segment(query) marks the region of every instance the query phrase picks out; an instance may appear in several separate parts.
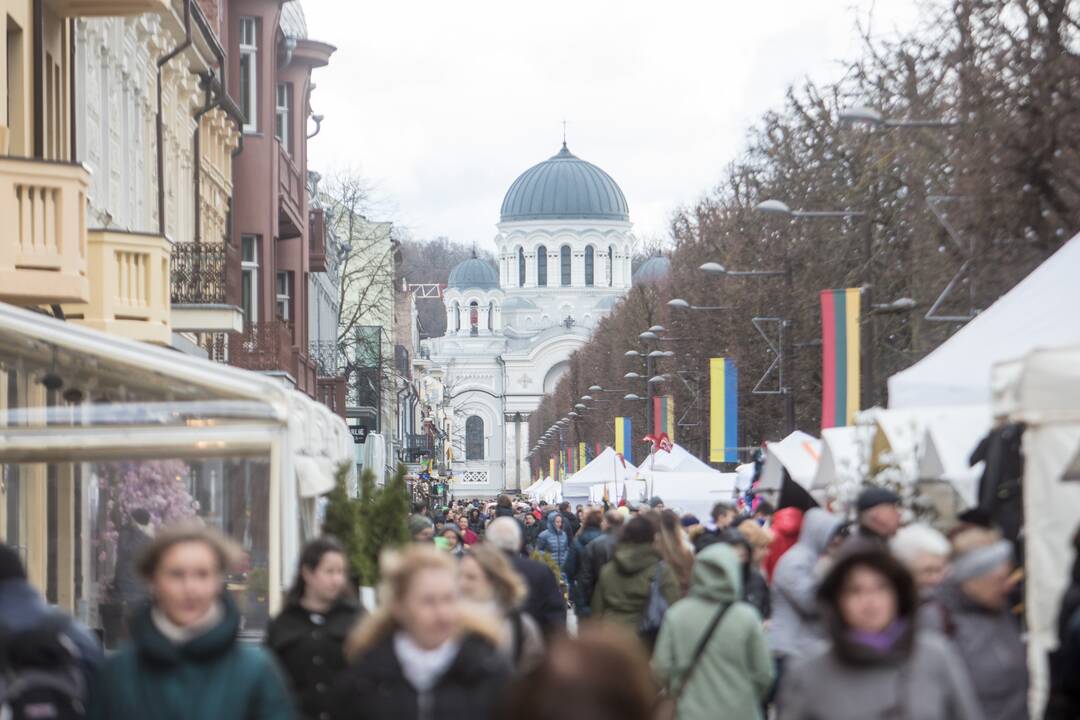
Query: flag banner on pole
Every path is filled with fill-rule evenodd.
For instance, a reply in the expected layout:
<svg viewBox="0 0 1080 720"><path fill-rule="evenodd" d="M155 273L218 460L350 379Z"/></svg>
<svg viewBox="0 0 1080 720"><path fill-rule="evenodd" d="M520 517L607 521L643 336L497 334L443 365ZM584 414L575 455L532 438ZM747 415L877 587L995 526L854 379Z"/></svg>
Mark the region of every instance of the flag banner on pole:
<svg viewBox="0 0 1080 720"><path fill-rule="evenodd" d="M670 395L653 397L653 431L656 436L666 435L669 441L674 443L675 437L674 398Z"/></svg>
<svg viewBox="0 0 1080 720"><path fill-rule="evenodd" d="M564 449L566 472L566 476L572 475L574 471L573 463L574 459L574 454L573 449L568 447Z"/></svg>
<svg viewBox="0 0 1080 720"><path fill-rule="evenodd" d="M860 406L860 384L861 378L860 355L860 336L861 292L859 288L821 290L822 337L822 428L851 425Z"/></svg>
<svg viewBox="0 0 1080 720"><path fill-rule="evenodd" d="M579 443L579 452L578 465L579 469L585 467L588 461L587 454L587 444L583 441Z"/></svg>
<svg viewBox="0 0 1080 720"><path fill-rule="evenodd" d="M557 481L558 479L556 472L556 460L554 456L549 458L549 477L552 479Z"/></svg>
<svg viewBox="0 0 1080 720"><path fill-rule="evenodd" d="M736 365L728 358L710 358L710 446L709 461L733 463L738 462L738 375Z"/></svg>
<svg viewBox="0 0 1080 720"><path fill-rule="evenodd" d="M593 456L594 458L600 455L602 451L601 446L602 445L598 442L594 444L594 452Z"/></svg>
<svg viewBox="0 0 1080 720"><path fill-rule="evenodd" d="M615 451L620 455L628 462L633 463L632 450L632 425L630 417L624 417L620 416L615 418Z"/></svg>

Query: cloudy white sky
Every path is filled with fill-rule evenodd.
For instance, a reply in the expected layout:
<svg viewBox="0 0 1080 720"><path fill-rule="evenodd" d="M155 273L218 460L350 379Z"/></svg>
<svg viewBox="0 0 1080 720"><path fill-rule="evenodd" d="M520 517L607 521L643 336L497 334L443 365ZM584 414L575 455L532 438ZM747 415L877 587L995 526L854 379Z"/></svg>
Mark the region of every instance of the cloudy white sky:
<svg viewBox="0 0 1080 720"><path fill-rule="evenodd" d="M610 172L626 194L637 234L664 237L672 210L695 200L716 183L725 164L737 156L747 131L764 110L781 104L785 87L807 76L823 82L840 74L839 60L858 51L855 21L871 13L877 35L912 28L918 21L918 0L529 0L303 0L311 37L338 46L330 66L316 71L313 110L326 116L321 134L310 145L310 167L323 172L357 170L376 184L381 201L378 214L408 228L418 238L446 235L453 240L492 248L501 199L516 175L558 151L565 117L570 150Z"/></svg>

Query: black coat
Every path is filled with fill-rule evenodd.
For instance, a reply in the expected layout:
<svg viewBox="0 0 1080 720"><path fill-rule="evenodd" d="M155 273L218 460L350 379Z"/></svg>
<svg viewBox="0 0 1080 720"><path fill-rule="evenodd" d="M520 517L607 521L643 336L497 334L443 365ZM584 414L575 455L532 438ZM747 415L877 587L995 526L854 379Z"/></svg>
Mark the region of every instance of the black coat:
<svg viewBox="0 0 1080 720"><path fill-rule="evenodd" d="M354 602L343 599L324 615L311 613L296 603L289 604L269 625L266 642L278 660L287 678L303 720L328 720L332 710L331 692L335 678L346 666L343 648L346 637L360 615L359 607Z"/></svg>
<svg viewBox="0 0 1080 720"><path fill-rule="evenodd" d="M337 720L488 720L493 714L509 676L509 667L492 646L478 636L469 635L465 638L455 660L429 693L421 696L406 679L393 647L393 637L388 636L356 659L339 677L335 686L333 718Z"/></svg>
<svg viewBox="0 0 1080 720"><path fill-rule="evenodd" d="M549 567L545 564L517 554L507 554L515 570L526 582L527 594L522 609L533 617L546 635L565 628L567 611L566 604L554 575Z"/></svg>
<svg viewBox="0 0 1080 720"><path fill-rule="evenodd" d="M528 551L535 549L535 548L539 534L543 531L544 527L539 521L531 525L527 525L523 524L523 541L525 546Z"/></svg>
<svg viewBox="0 0 1080 720"><path fill-rule="evenodd" d="M577 581L578 602L576 609L579 616L584 617L590 614L591 599L600 575L603 566L613 558L616 541L615 533L610 531L597 537L586 544L579 562L579 570Z"/></svg>

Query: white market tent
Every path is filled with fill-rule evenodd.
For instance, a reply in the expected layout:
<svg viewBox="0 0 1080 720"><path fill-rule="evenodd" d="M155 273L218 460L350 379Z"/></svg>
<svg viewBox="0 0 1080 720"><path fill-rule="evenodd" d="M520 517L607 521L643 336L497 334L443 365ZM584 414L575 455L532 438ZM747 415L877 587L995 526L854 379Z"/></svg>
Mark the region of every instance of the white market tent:
<svg viewBox="0 0 1080 720"><path fill-rule="evenodd" d="M872 435L872 429L866 426L857 425L822 429L820 461L809 489L813 491L823 490L845 483L859 483L863 475L862 468Z"/></svg>
<svg viewBox="0 0 1080 720"><path fill-rule="evenodd" d="M969 458L974 450L991 429L991 409L986 405L952 408L947 415L939 415L928 422L918 452L917 479L922 480L938 480L948 482L956 491L965 507L977 505L977 490L984 464L980 462L973 466L968 466Z"/></svg>
<svg viewBox="0 0 1080 720"><path fill-rule="evenodd" d="M520 491L522 495L528 496L534 491L543 483L546 478L538 478L538 479L525 488Z"/></svg>
<svg viewBox="0 0 1080 720"><path fill-rule="evenodd" d="M766 455L759 484L759 491L780 491L785 469L793 481L808 491L811 489L820 460L821 444L820 440L804 432L796 430L781 441L766 443Z"/></svg>
<svg viewBox="0 0 1080 720"><path fill-rule="evenodd" d="M637 472L637 478L647 484L647 495L660 497L666 506L683 513L692 513L703 519L707 518L715 502L731 500L735 494L736 473L723 473L705 463L677 443L673 445L670 451L659 450L643 461Z"/></svg>
<svg viewBox="0 0 1080 720"><path fill-rule="evenodd" d="M991 369L998 363L1022 356L1037 347L1062 347L1080 344L1080 323L1076 319L1076 308L1080 307L1080 284L1077 280L1077 270L1080 266L1080 235L1072 239L1012 289L922 360L888 379L889 408L986 404L991 401Z"/></svg>
<svg viewBox="0 0 1080 720"><path fill-rule="evenodd" d="M560 500L562 496L560 483L549 477L547 477L537 483L535 483L522 493L534 501L544 501L550 504Z"/></svg>
<svg viewBox="0 0 1080 720"><path fill-rule="evenodd" d="M563 483L562 491L564 498L589 498L592 486L599 484L609 484L613 487L618 483L625 483L629 480L633 480L637 472L633 464L623 459L608 445L601 453L579 470L566 479Z"/></svg>
<svg viewBox="0 0 1080 720"><path fill-rule="evenodd" d="M607 483L599 483L590 487L589 499L593 503L600 504L603 500L606 489L609 503L617 504L623 496L624 490L627 502L636 505L648 499L648 489L645 481L635 480L626 480L625 482Z"/></svg>
<svg viewBox="0 0 1080 720"><path fill-rule="evenodd" d="M1025 537L1025 609L1029 633L1028 664L1032 676L1031 717L1041 717L1047 694L1047 652L1057 647L1057 618L1062 594L1068 582L1068 569L1075 559L1071 539L1080 521L1080 347L1034 350L1025 357L1018 372L1010 372L1015 382L1003 395L1007 405L994 407L996 415L1005 415L1009 421L1028 423L1023 438L1025 460L1023 486Z"/></svg>

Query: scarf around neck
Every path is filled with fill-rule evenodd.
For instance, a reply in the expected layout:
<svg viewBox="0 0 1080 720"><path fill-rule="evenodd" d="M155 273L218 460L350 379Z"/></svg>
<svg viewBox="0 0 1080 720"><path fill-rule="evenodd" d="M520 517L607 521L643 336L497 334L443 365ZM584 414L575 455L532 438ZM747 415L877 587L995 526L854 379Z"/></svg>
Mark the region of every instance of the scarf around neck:
<svg viewBox="0 0 1080 720"><path fill-rule="evenodd" d="M441 677L446 673L457 656L461 643L459 639L449 639L437 648L430 650L423 649L412 640L406 633L400 631L394 634L393 641L394 651L407 681L420 693L424 693L432 689Z"/></svg>
<svg viewBox="0 0 1080 720"><path fill-rule="evenodd" d="M894 650L900 640L904 635L908 627L908 621L903 618L898 618L882 631L875 632L854 630L848 630L847 637L851 643L882 655L888 655Z"/></svg>

